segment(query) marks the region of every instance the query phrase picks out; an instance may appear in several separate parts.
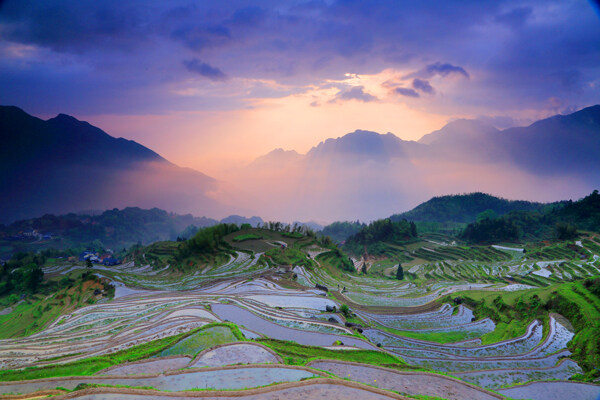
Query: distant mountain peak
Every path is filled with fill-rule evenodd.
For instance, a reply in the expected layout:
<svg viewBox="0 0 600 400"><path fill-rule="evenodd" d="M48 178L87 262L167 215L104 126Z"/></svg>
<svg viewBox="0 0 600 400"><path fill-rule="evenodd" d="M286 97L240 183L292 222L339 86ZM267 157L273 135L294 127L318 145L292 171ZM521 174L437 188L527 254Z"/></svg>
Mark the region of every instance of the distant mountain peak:
<svg viewBox="0 0 600 400"><path fill-rule="evenodd" d="M348 155L372 158L378 160L394 156L403 156L405 151L403 147L406 142L391 133L381 134L371 131L358 129L353 132L347 134L341 137L328 139L311 149L306 155L310 157L316 157L328 155Z"/></svg>
<svg viewBox="0 0 600 400"><path fill-rule="evenodd" d="M282 148L277 148L273 150L270 152L266 154L268 155L272 155L289 154L299 154L294 150L285 150Z"/></svg>
<svg viewBox="0 0 600 400"><path fill-rule="evenodd" d="M459 141L479 140L482 136L499 132L499 130L489 123L476 119L458 119L450 122L440 129L425 135L420 139L419 138L418 143L429 145L436 144L454 144Z"/></svg>
<svg viewBox="0 0 600 400"><path fill-rule="evenodd" d="M600 105L595 105L593 106L587 107L573 113L561 115L563 114L556 115L537 121L530 125L530 127L545 126L552 124L573 124L597 127L600 123Z"/></svg>
<svg viewBox="0 0 600 400"><path fill-rule="evenodd" d="M80 122L77 118L73 117L73 116L62 113L60 113L55 117L51 119L57 120L61 120L76 121Z"/></svg>
<svg viewBox="0 0 600 400"><path fill-rule="evenodd" d="M253 167L259 167L265 164L270 163L283 163L292 161L300 159L303 156L294 150L285 150L282 148L276 148L268 153L258 157L251 162L248 166Z"/></svg>
<svg viewBox="0 0 600 400"><path fill-rule="evenodd" d="M28 115L25 111L20 108L16 106L10 105L0 105L0 112L5 113L10 113L23 114Z"/></svg>
<svg viewBox="0 0 600 400"><path fill-rule="evenodd" d="M67 212L84 208L110 208L128 205L159 206L180 211L193 211L202 200L207 207L218 207L217 203L205 196L206 192L215 185L215 180L197 171L176 167L155 152L134 141L113 137L99 128L66 114L60 114L46 121L32 116L15 106L0 106L0 129L3 141L0 151L0 181L10 188L9 200L0 210L0 221L4 222L46 213ZM198 193L199 201L190 198L189 204L182 193Z"/></svg>

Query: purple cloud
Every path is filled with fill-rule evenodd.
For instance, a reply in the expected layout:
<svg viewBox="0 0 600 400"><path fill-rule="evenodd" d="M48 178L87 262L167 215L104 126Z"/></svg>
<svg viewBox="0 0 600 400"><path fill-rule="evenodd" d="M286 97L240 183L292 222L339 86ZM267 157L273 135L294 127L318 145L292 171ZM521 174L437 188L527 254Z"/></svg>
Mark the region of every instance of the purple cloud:
<svg viewBox="0 0 600 400"><path fill-rule="evenodd" d="M183 63L186 68L190 71L196 73L209 79L213 81L225 81L229 77L218 68L214 67L209 64L202 62L196 58L190 60L184 60Z"/></svg>
<svg viewBox="0 0 600 400"><path fill-rule="evenodd" d="M419 93L413 89L410 88L398 87L396 89L395 87L395 92L403 96L412 97L416 98L420 97Z"/></svg>
<svg viewBox="0 0 600 400"><path fill-rule="evenodd" d="M435 76L439 76L446 77L452 75L461 75L468 79L470 76L466 70L463 67L457 66L447 63L436 62L436 63L427 65L427 66L420 70L410 74L404 77L405 79L414 78L418 78L427 79L431 78Z"/></svg>
<svg viewBox="0 0 600 400"><path fill-rule="evenodd" d="M171 33L171 37L182 42L186 46L192 50L199 52L212 47L218 47L230 41L231 37L230 31L227 27L220 25L207 26L188 25L181 27L179 27Z"/></svg>
<svg viewBox="0 0 600 400"><path fill-rule="evenodd" d="M600 33L594 2L549 0L479 2L442 2L431 0L403 3L392 0L369 2L333 0L304 2L265 0L257 8L255 0L238 0L231 2L190 2L186 0L136 2L79 0L36 2L0 0L0 103L20 105L35 113L70 111L73 104L86 115L110 110L121 113L142 107L147 110L199 107L198 99L178 99L176 103L164 85L179 85L186 76L180 73L181 60L201 59L207 66L195 72L214 80L223 79L223 75L260 80L264 79L299 88L339 78L342 73L376 74L386 69L409 70L420 64L402 85L423 96L430 89L412 80L430 81L434 77L470 77L471 71L481 71L477 78L446 93L444 103L432 97L432 108L441 111L448 103L462 114L477 113L509 113L517 109L547 110L548 98L562 98L567 108L600 103L597 79L600 74L600 48L597 44ZM234 108L244 103L244 99L213 92L201 106ZM132 99L128 108L107 100L116 98ZM81 94L80 83L84 82L91 89ZM66 96L71 93L80 93L76 102ZM150 102L148 92L154 95Z"/></svg>
<svg viewBox="0 0 600 400"><path fill-rule="evenodd" d="M413 88L424 93L431 94L435 93L434 89L429 82L429 81L416 78L415 78L412 83Z"/></svg>
<svg viewBox="0 0 600 400"><path fill-rule="evenodd" d="M378 100L376 97L364 91L364 86L358 86L350 88L350 90L338 92L335 97L331 102L334 102L338 100L355 100L365 102L370 102Z"/></svg>

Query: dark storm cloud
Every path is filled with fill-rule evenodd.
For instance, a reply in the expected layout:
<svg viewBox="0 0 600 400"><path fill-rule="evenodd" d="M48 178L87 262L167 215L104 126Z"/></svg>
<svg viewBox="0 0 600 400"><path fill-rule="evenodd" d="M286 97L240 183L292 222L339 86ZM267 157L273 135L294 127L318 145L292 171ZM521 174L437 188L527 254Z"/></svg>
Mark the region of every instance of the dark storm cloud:
<svg viewBox="0 0 600 400"><path fill-rule="evenodd" d="M396 92L396 93L401 95L404 96L417 98L420 97L419 93L413 89L410 88L398 87L393 90Z"/></svg>
<svg viewBox="0 0 600 400"><path fill-rule="evenodd" d="M337 93L335 97L331 102L335 102L338 100L355 100L365 102L370 102L378 100L376 97L364 91L364 86L357 86L345 91L341 91Z"/></svg>
<svg viewBox="0 0 600 400"><path fill-rule="evenodd" d="M412 83L413 88L416 90L426 93L431 94L435 93L434 89L429 82L429 81L416 78L415 78Z"/></svg>
<svg viewBox="0 0 600 400"><path fill-rule="evenodd" d="M203 62L196 58L189 60L184 60L183 63L186 68L190 71L205 77L213 81L224 81L228 79L227 75L218 68L214 67L207 63Z"/></svg>
<svg viewBox="0 0 600 400"><path fill-rule="evenodd" d="M6 38L12 41L45 46L57 51L66 52L83 52L97 48L128 49L136 47L145 40L147 31L144 20L144 10L128 6L124 4L120 7L112 7L110 3L99 3L92 7L88 7L84 2L77 1L47 2L13 2L7 1L1 11L0 19Z"/></svg>

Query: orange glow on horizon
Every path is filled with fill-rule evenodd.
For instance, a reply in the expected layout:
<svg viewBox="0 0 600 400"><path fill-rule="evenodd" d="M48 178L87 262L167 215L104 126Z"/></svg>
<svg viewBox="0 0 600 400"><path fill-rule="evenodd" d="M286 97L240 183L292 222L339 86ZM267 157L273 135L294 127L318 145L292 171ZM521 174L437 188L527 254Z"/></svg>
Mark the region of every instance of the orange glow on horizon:
<svg viewBox="0 0 600 400"><path fill-rule="evenodd" d="M248 99L246 108L227 111L199 111L179 112L161 115L101 115L82 118L115 136L122 136L136 141L152 149L177 165L193 168L218 178L233 167L241 166L277 148L296 151L302 154L326 139L339 137L358 129L369 130L381 133L391 132L404 140L417 140L425 134L442 127L449 120L448 116L429 113L417 105L408 105L403 98L393 95L381 84L400 73L386 69L379 74L370 76L349 74L346 80L325 82L322 87L309 87L302 93L276 98L258 98ZM336 100L336 95L342 90L337 87L348 88L363 86L365 91L378 99L368 102L356 100ZM192 90L179 89L187 96Z"/></svg>

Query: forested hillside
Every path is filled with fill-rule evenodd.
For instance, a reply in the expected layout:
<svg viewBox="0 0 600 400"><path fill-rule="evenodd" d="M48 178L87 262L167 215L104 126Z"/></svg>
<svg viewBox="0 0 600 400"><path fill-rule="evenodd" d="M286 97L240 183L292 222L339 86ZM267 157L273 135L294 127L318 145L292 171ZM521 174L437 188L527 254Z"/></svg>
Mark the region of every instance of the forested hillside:
<svg viewBox="0 0 600 400"><path fill-rule="evenodd" d="M337 242L341 242L345 240L349 237L355 234L367 225L358 221L358 220L354 222L342 221L337 221L324 227L321 231L321 235L330 237Z"/></svg>
<svg viewBox="0 0 600 400"><path fill-rule="evenodd" d="M359 231L347 239L343 249L356 255L362 254L366 250L370 253L377 253L379 247L386 243L398 244L403 243L417 237L417 229L415 224L406 220L395 222L389 218L375 221L364 227Z"/></svg>
<svg viewBox="0 0 600 400"><path fill-rule="evenodd" d="M399 214L395 214L390 217L392 221L399 221L403 219L418 222L435 222L442 223L446 222L465 223L476 221L478 216L482 213L493 214L500 216L513 211L538 211L543 209L548 206L547 204L516 200L509 200L493 196L488 194L478 192L467 194L441 196L435 197L407 212Z"/></svg>
<svg viewBox="0 0 600 400"><path fill-rule="evenodd" d="M161 240L176 240L178 236L189 238L201 227L216 225L218 221L204 217L199 218L191 215L179 215L156 208L146 210L136 207L129 207L121 210L115 209L106 211L98 215L80 214L73 213L57 216L48 214L41 217L16 222L7 226L0 225L0 240L2 244L2 257L17 251L25 251L49 248L64 249L90 246L99 247L122 248L138 243L146 244Z"/></svg>
<svg viewBox="0 0 600 400"><path fill-rule="evenodd" d="M514 211L500 217L481 219L468 225L460 236L466 240L480 243L494 241L511 241L533 239L558 239L562 240L575 238L578 230L592 231L596 232L600 231L600 195L597 190L584 198L577 201L562 202L559 206L545 208L538 211Z"/></svg>

